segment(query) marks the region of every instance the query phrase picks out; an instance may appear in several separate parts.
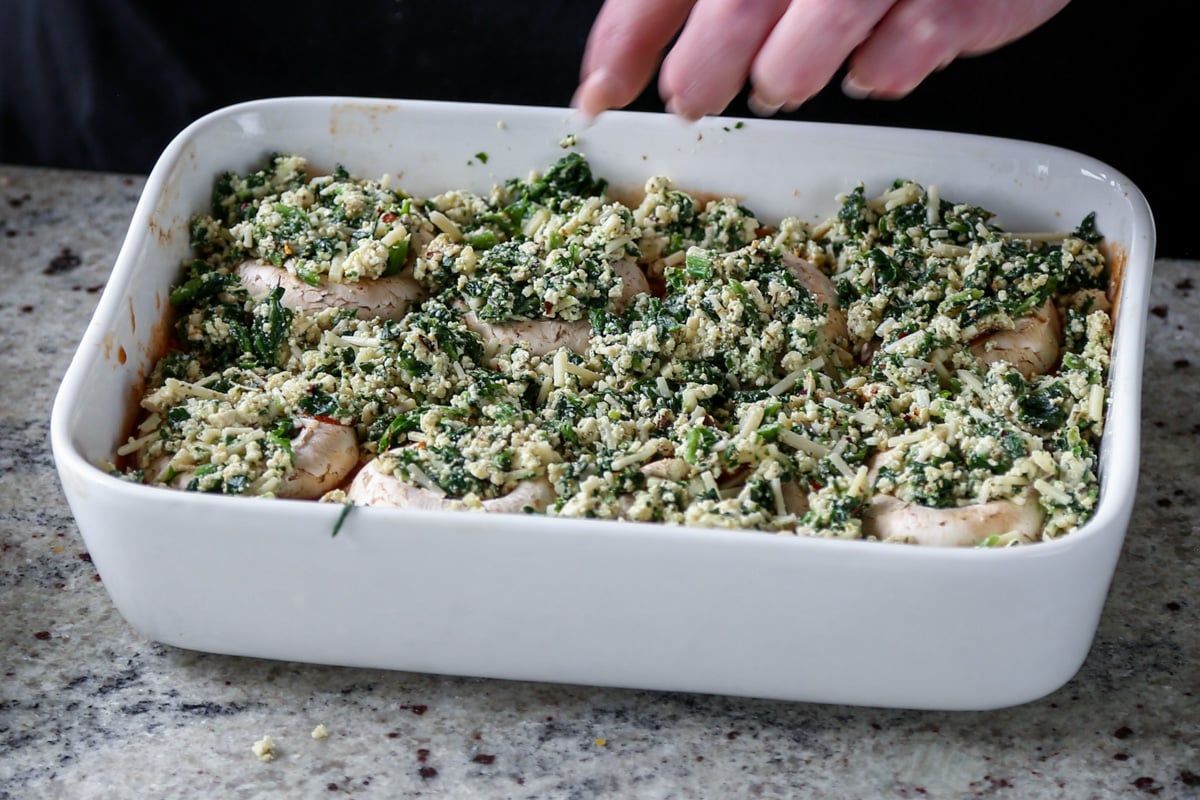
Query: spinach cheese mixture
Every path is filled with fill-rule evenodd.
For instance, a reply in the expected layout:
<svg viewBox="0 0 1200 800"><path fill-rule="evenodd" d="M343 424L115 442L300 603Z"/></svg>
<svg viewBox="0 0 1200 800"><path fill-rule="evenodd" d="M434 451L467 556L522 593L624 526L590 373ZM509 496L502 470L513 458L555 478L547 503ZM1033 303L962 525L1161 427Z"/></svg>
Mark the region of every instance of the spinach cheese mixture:
<svg viewBox="0 0 1200 800"><path fill-rule="evenodd" d="M454 509L651 522L936 545L1003 546L1060 538L1088 520L1098 499L1098 447L1104 418L1112 329L1108 268L1091 215L1071 233L1013 234L999 228L992 213L904 177L885 187L849 186L820 225L793 218L768 223L737 199L702 199L655 175L635 203L618 203L581 153L572 151L543 171L505 181L483 196L464 190L417 198L388 178L362 179L341 168L319 175L300 154L275 154L247 174L224 173L214 184L211 208L190 221L192 253L171 293L174 341L147 379L140 420L112 469L124 479L189 491L424 509Z"/></svg>

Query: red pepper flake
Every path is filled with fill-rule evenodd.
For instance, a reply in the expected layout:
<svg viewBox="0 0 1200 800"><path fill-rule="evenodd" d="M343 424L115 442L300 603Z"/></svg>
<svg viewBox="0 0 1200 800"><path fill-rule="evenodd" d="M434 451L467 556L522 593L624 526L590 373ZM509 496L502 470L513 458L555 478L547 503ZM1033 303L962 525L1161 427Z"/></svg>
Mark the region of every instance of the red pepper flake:
<svg viewBox="0 0 1200 800"><path fill-rule="evenodd" d="M1150 308L1150 313L1155 316L1165 319L1168 315L1168 306L1164 305L1157 305Z"/></svg>
<svg viewBox="0 0 1200 800"><path fill-rule="evenodd" d="M393 731L386 734L387 737L390 738L394 739L399 737L401 735L397 732Z"/></svg>
<svg viewBox="0 0 1200 800"><path fill-rule="evenodd" d="M491 765L495 762L496 756L492 754L485 754L481 753L475 755L472 760L476 763L487 765Z"/></svg>
<svg viewBox="0 0 1200 800"><path fill-rule="evenodd" d="M428 709L427 705L421 704L410 707L413 714L420 715L424 715Z"/></svg>
<svg viewBox="0 0 1200 800"><path fill-rule="evenodd" d="M326 787L328 791L337 791L340 789L336 783L330 782Z"/></svg>
<svg viewBox="0 0 1200 800"><path fill-rule="evenodd" d="M328 424L340 425L341 423L337 418L326 415L314 415L313 419L315 419L321 422Z"/></svg>
<svg viewBox="0 0 1200 800"><path fill-rule="evenodd" d="M1113 736L1119 739L1126 739L1133 735L1134 732L1127 726L1121 726L1113 732Z"/></svg>
<svg viewBox="0 0 1200 800"><path fill-rule="evenodd" d="M419 763L424 763L427 761L430 754L430 750L426 748L420 748L416 751L417 753L417 758Z"/></svg>
<svg viewBox="0 0 1200 800"><path fill-rule="evenodd" d="M92 558L88 552L82 552L76 555L81 560L90 563L92 562Z"/></svg>
<svg viewBox="0 0 1200 800"><path fill-rule="evenodd" d="M1129 759L1129 755L1124 753L1117 753L1112 756L1113 760L1121 761L1125 761Z"/></svg>
<svg viewBox="0 0 1200 800"><path fill-rule="evenodd" d="M1180 781L1187 786L1200 786L1200 775L1185 769L1180 772L1179 777Z"/></svg>
<svg viewBox="0 0 1200 800"><path fill-rule="evenodd" d="M393 222L398 218L396 214L391 212L389 212L382 215L381 221L385 223L389 223Z"/></svg>
<svg viewBox="0 0 1200 800"><path fill-rule="evenodd" d="M48 640L52 637L49 631L39 631L34 633L34 637L39 640L44 641Z"/></svg>
<svg viewBox="0 0 1200 800"><path fill-rule="evenodd" d="M22 305L19 310L23 313L30 313L34 311L34 305Z"/></svg>
<svg viewBox="0 0 1200 800"><path fill-rule="evenodd" d="M1189 277L1181 280L1176 284L1175 288L1179 290L1185 291L1193 289L1194 285L1192 279Z"/></svg>
<svg viewBox="0 0 1200 800"><path fill-rule="evenodd" d="M1190 360L1186 358L1175 359L1172 363L1172 366L1177 369L1183 369L1191 366Z"/></svg>
<svg viewBox="0 0 1200 800"><path fill-rule="evenodd" d="M1170 601L1164 604L1166 609L1173 612L1181 610L1182 607L1180 603L1175 601Z"/></svg>
<svg viewBox="0 0 1200 800"><path fill-rule="evenodd" d="M437 776L438 772L435 768L428 766L420 768L418 772L421 778L427 780L431 779Z"/></svg>

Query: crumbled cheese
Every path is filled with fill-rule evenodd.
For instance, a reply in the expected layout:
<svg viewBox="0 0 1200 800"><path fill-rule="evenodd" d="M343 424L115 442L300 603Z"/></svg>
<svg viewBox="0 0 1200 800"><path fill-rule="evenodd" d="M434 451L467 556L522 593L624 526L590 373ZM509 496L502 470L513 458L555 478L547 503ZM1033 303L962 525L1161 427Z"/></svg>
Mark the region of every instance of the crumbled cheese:
<svg viewBox="0 0 1200 800"><path fill-rule="evenodd" d="M278 752L272 738L268 735L253 743L252 751L257 758L263 762L269 762L273 761L277 758Z"/></svg>

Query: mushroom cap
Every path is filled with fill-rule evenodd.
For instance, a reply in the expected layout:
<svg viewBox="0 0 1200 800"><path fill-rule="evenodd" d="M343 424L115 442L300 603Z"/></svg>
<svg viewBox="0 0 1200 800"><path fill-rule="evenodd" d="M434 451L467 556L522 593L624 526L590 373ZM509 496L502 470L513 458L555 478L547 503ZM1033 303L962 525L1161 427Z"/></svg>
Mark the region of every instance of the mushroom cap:
<svg viewBox="0 0 1200 800"><path fill-rule="evenodd" d="M358 464L359 452L357 437L354 428L310 417L303 417L298 419L300 430L290 443L294 455L293 470L284 478L281 488L275 493L280 497L315 499L342 484Z"/></svg>
<svg viewBox="0 0 1200 800"><path fill-rule="evenodd" d="M1021 541L1030 542L1040 537L1044 521L1036 491L1030 490L1020 499L1000 499L948 508L937 508L899 499L891 495L876 493L872 498L863 516L863 535L884 541L901 542L934 546L975 546L990 536L1017 533ZM874 456L868 475L869 485L874 486L880 469L897 459L896 450L888 450Z"/></svg>
<svg viewBox="0 0 1200 800"><path fill-rule="evenodd" d="M491 345L512 346L523 341L531 353L541 356L547 355L565 347L580 355L587 355L591 331L590 324L586 320L568 321L554 319L502 322L485 322L473 310L467 310L463 317L464 324ZM622 279L620 296L612 302L613 308L618 311L628 306L638 295L650 291L649 283L642 268L631 260L622 260L612 263L613 270Z"/></svg>
<svg viewBox="0 0 1200 800"><path fill-rule="evenodd" d="M323 277L317 286L310 285L286 269L256 260L249 260L241 263L236 269L238 277L251 296L257 300L264 298L278 285L284 289L280 302L286 307L296 311L314 313L330 308L354 309L364 318L381 318L398 320L406 314L411 305L424 297L424 288L410 275L394 275L348 283L332 282Z"/></svg>
<svg viewBox="0 0 1200 800"><path fill-rule="evenodd" d="M1015 320L1012 328L989 333L975 340L970 347L975 356L986 366L999 361L1008 361L1027 379L1053 371L1061 355L1062 329L1058 312L1052 300L1048 298L1044 304L1033 312Z"/></svg>
<svg viewBox="0 0 1200 800"><path fill-rule="evenodd" d="M362 467L351 482L346 492L347 499L359 505L426 510L440 510L461 507L461 501L454 500L439 490L426 488L403 480L381 466L380 459L376 457ZM544 512L557 498L548 480L542 477L520 481L511 492L482 502L483 510L496 513Z"/></svg>

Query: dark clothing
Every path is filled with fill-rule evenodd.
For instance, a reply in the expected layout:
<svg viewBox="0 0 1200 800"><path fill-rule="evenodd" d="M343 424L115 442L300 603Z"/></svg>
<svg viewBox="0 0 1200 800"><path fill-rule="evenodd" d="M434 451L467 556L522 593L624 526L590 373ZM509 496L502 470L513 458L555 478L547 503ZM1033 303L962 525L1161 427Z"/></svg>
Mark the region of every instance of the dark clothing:
<svg viewBox="0 0 1200 800"><path fill-rule="evenodd" d="M602 0L543 0L537 3L379 0L176 3L147 0L3 0L0 9L0 162L145 173L171 138L194 119L215 108L258 97L311 94L435 99L561 106L568 103L575 88L586 36ZM1066 147L1095 157L1127 175L1147 195L1158 224L1159 255L1200 258L1183 192L1200 173L1195 146L1182 116L1195 97L1200 61L1192 57L1191 27L1162 13L1108 0L1075 0L1045 26L994 53L958 60L900 101L863 101L844 98L836 82L788 118L950 130L1023 139ZM641 110L663 110L654 84L631 107ZM742 95L725 113L749 117Z"/></svg>
<svg viewBox="0 0 1200 800"><path fill-rule="evenodd" d="M3 0L0 4L0 97L4 109L0 132L0 162L147 173L168 141L197 116L242 100L285 95L345 95L553 105L567 105L574 90L589 26L600 6L600 0L548 0L525 4L444 0L433 2L371 0L266 2L218 0L189 4L144 0Z"/></svg>

